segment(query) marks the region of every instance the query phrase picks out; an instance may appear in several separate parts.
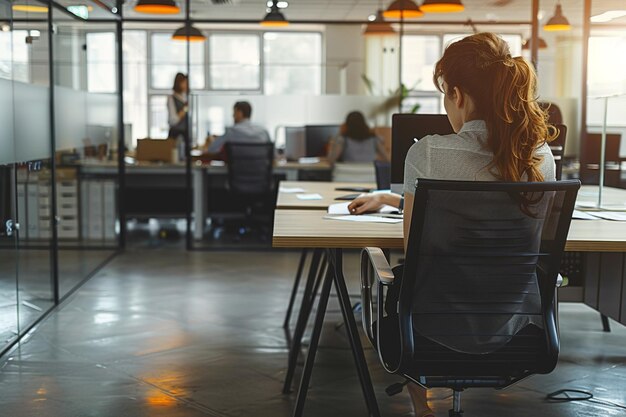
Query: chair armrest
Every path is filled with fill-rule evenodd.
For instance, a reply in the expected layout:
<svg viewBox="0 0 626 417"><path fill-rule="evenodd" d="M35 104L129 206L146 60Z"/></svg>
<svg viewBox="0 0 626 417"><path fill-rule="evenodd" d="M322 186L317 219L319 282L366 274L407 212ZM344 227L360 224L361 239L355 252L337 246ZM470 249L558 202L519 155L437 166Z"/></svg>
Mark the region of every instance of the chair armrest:
<svg viewBox="0 0 626 417"><path fill-rule="evenodd" d="M394 281L394 274L383 252L380 248L365 248L361 254L361 283L362 313L363 317L362 321L364 330L370 342L373 346L377 346L374 333L374 316L376 316L379 324L383 317L383 286L392 285ZM373 287L377 287L376 301L377 307L376 314L374 314L374 304Z"/></svg>
<svg viewBox="0 0 626 417"><path fill-rule="evenodd" d="M365 255L367 257L375 275L377 281L385 285L392 285L394 281L394 275L391 267L388 262L388 261L383 252L380 248L368 247L363 250L362 255L362 268L365 261Z"/></svg>

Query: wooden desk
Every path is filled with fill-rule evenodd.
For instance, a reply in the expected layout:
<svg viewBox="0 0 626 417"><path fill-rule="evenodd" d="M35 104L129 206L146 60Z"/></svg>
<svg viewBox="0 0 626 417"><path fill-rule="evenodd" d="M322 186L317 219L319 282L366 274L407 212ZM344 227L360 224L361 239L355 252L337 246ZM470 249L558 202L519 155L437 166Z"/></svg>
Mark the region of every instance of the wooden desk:
<svg viewBox="0 0 626 417"><path fill-rule="evenodd" d="M330 284L334 282L361 384L370 415L377 416L379 411L360 343L358 331L353 317L343 274L342 249L358 249L369 246L400 250L403 246L403 235L402 224L368 223L348 222L324 219L325 212L318 210L298 210L278 209L275 213L273 246L287 248L327 248L327 255L332 268L324 280L308 354L297 398L294 415L302 415L330 290ZM590 221L574 220L571 225L566 244L566 251L582 252L584 266L583 281L580 285L580 299L574 300L583 302L605 315L626 325L626 222L616 222L601 220ZM604 203L619 204L626 202L626 190L605 188L604 193ZM579 193L579 201L595 201L597 197L597 186L584 186ZM329 192L330 184L319 185L318 192L323 195ZM304 330L296 328L295 341Z"/></svg>
<svg viewBox="0 0 626 417"><path fill-rule="evenodd" d="M279 190L277 198L276 209L283 209L318 210L326 210L330 204L339 203L335 198L349 194L358 193L354 191L336 191L336 188L347 187L365 187L375 189L375 184L362 184L338 182L310 182L282 181L279 187L292 188L300 188L304 189L303 193L316 193L324 197L320 200L301 200L297 198L297 193L286 193Z"/></svg>
<svg viewBox="0 0 626 417"><path fill-rule="evenodd" d="M186 183L185 178L186 172L184 163L153 163L140 161L133 165L125 165L127 177L127 192L131 192L135 189L151 190L156 192L159 188L169 190L173 190L179 193L169 201L177 207L171 207L164 213L158 210L159 205L166 201L162 196L155 200L161 202L153 204L147 201L148 211L139 213L132 212L127 214L134 215L138 214L158 216L166 214L170 216L183 216L185 212L185 194ZM227 176L227 167L223 165L213 165L209 163L192 163L192 169L193 217L199 220L201 227L195 227L193 232L195 240L202 240L204 233L204 226L208 213L208 177ZM302 173L309 172L319 173L330 172L332 168L328 162L324 161L312 164L300 164L296 162L277 162L274 167L274 175L282 175L289 180L298 180ZM94 177L107 177L118 176L118 167L116 161L87 161L79 166L81 176Z"/></svg>

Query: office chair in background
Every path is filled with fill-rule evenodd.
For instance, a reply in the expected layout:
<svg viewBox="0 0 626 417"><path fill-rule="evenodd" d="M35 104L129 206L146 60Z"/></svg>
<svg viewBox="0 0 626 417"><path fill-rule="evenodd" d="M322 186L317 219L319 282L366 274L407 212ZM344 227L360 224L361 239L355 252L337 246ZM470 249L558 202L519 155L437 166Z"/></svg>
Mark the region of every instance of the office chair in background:
<svg viewBox="0 0 626 417"><path fill-rule="evenodd" d="M391 163L384 161L375 161L374 164L375 168L376 182L378 190L389 190L391 187Z"/></svg>
<svg viewBox="0 0 626 417"><path fill-rule="evenodd" d="M556 180L562 180L562 170L564 153L566 141L567 133L567 126L563 124L556 124L554 125L558 130L558 135L553 141L548 144L550 148L555 160L556 171L555 172Z"/></svg>
<svg viewBox="0 0 626 417"><path fill-rule="evenodd" d="M555 289L560 277L558 273L579 185L579 180L536 183L468 182L420 180L417 184L404 272L392 271L381 249L367 247L362 253L361 270L364 328L386 370L427 388L444 387L454 390L452 416L461 417L461 392L467 388L478 387L505 388L531 375L550 373L556 366L559 350ZM397 303L387 299L387 307L383 309L385 292L398 294ZM395 384L387 390L390 395L401 391L404 384ZM373 286L377 286L376 303L372 300ZM374 317L375 304L379 306Z"/></svg>
<svg viewBox="0 0 626 417"><path fill-rule="evenodd" d="M244 219L244 225L239 228L240 236L251 230L254 225L258 225L263 236L268 236L271 230L272 215L276 189L273 175L274 143L227 143L225 147L228 163L228 191L232 198L237 202L237 206L243 209Z"/></svg>

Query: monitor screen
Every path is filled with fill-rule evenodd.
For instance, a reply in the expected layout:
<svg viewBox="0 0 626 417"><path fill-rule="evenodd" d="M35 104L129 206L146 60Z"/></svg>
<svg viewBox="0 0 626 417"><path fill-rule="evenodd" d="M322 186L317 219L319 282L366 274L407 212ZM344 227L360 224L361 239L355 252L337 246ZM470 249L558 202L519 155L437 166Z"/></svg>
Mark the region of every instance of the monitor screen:
<svg viewBox="0 0 626 417"><path fill-rule="evenodd" d="M306 152L306 157L325 157L327 152L327 145L330 139L339 133L339 125L307 125L305 128Z"/></svg>
<svg viewBox="0 0 626 417"><path fill-rule="evenodd" d="M454 132L449 122L447 115L415 114L394 114L392 118L392 142L391 175L392 190L399 192L404 181L404 166L406 154L415 141L432 134L446 135Z"/></svg>

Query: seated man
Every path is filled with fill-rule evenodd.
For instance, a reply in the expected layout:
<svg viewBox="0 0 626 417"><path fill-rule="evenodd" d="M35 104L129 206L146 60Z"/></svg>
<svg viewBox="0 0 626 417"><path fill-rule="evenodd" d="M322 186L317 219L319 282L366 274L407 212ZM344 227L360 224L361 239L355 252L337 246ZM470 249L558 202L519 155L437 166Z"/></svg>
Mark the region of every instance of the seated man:
<svg viewBox="0 0 626 417"><path fill-rule="evenodd" d="M266 129L259 125L253 124L250 120L252 109L250 103L245 101L235 102L233 114L234 125L226 129L224 135L218 137L210 136L207 139L207 152L211 154L216 154L220 153L227 142L236 143L263 143L270 142L270 136Z"/></svg>

